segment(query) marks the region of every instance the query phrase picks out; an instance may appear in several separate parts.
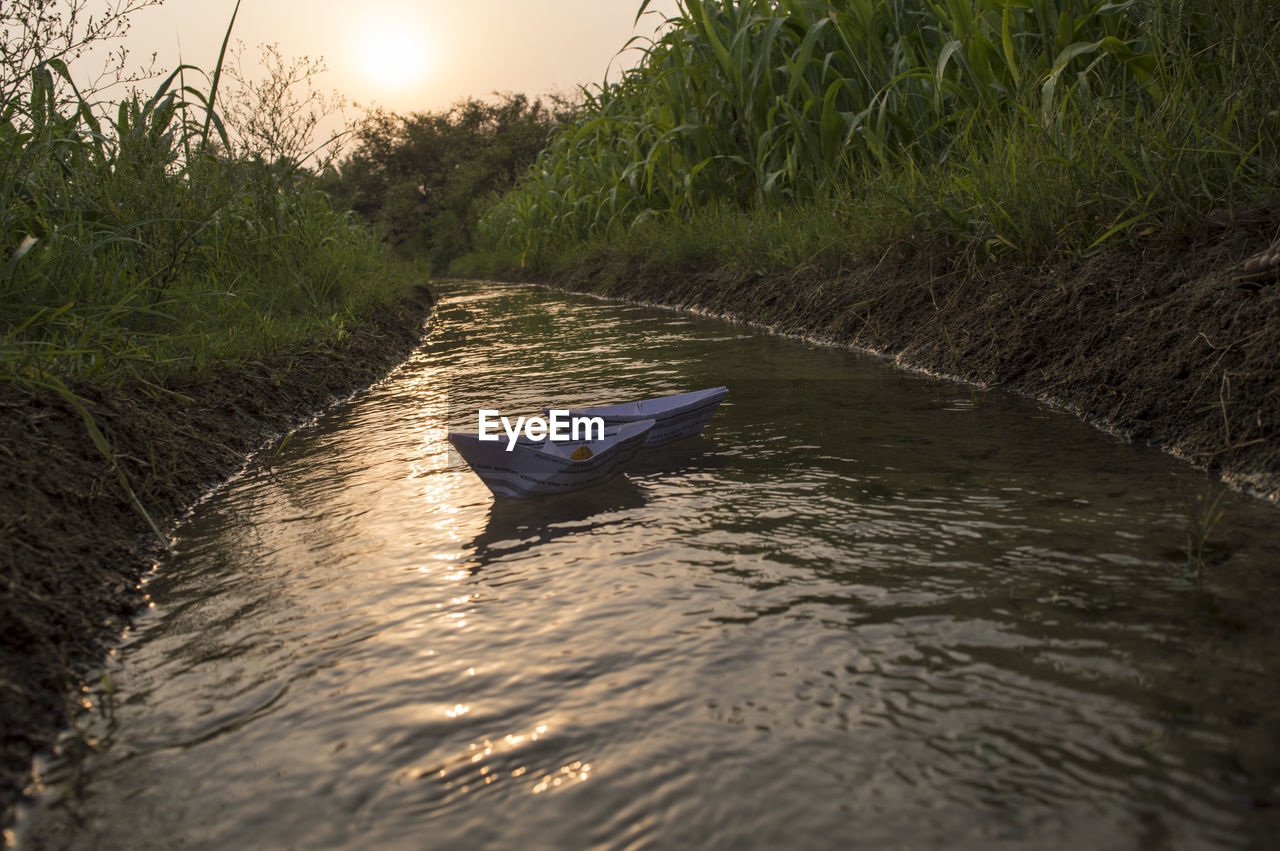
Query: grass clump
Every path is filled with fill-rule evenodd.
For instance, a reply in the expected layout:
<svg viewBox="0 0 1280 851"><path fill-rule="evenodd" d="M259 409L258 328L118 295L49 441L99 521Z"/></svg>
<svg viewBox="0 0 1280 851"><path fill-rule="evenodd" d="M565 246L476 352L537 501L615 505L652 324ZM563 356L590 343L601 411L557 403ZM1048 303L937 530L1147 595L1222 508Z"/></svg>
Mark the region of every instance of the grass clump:
<svg viewBox="0 0 1280 851"><path fill-rule="evenodd" d="M281 169L259 158L238 157L216 108L221 61L210 79L188 65L174 71L149 97L135 93L114 105L93 104L77 93L66 64L53 59L36 66L27 89L15 89L0 115L0 379L29 387L76 383L161 385L173 378L198 378L214 367L257 360L313 342L338 340L350 324L409 287L415 270L397 263L350 213L338 212L301 169Z"/></svg>
<svg viewBox="0 0 1280 851"><path fill-rule="evenodd" d="M738 229L757 230L779 212L800 229L765 251L769 263L876 259L891 247L909 253L924 248L959 259L1002 257L1032 263L1054 256L1091 253L1136 235L1187 230L1214 208L1232 209L1264 200L1280 182L1280 120L1272 96L1280 82L1280 10L1267 1L1020 0L683 0L638 67L590 96L576 120L561 130L530 171L489 212L480 225L492 248L537 271L591 244L637 240L656 221L672 251L684 252L677 231L692 230L719 239L727 217L742 216ZM747 269L761 263L756 248L708 245L701 253Z"/></svg>

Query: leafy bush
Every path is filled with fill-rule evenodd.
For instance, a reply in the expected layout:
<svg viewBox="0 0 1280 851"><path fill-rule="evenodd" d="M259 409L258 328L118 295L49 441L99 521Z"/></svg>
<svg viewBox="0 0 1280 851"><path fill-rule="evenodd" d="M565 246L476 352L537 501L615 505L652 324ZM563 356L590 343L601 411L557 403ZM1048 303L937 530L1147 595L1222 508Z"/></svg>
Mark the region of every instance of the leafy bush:
<svg viewBox="0 0 1280 851"><path fill-rule="evenodd" d="M428 259L433 269L446 269L452 260L474 249L476 222L498 194L509 188L546 144L553 130L572 112L571 104L553 99L551 106L519 94L507 94L494 104L470 98L444 112L401 115L375 111L358 130L355 148L341 167L340 175L330 175L325 185L334 198L378 227L387 241L403 255Z"/></svg>

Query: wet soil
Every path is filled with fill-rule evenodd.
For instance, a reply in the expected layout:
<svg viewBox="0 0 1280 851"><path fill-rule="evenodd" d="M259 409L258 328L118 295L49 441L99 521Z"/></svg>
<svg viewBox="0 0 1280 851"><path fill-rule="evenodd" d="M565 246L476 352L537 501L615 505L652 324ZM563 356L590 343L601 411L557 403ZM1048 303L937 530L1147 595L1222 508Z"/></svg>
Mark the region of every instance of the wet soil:
<svg viewBox="0 0 1280 851"><path fill-rule="evenodd" d="M541 279L563 288L700 311L762 325L775 331L858 347L894 358L899 365L1031 395L1135 442L1157 445L1225 478L1234 486L1276 503L1280 500L1280 268L1246 275L1244 264L1280 230L1280 204L1229 223L1209 221L1199 232L1035 269L988 264L960 264L948 257L898 259L833 271L801 268L784 274L748 274L599 259Z"/></svg>
<svg viewBox="0 0 1280 851"><path fill-rule="evenodd" d="M81 414L57 396L37 397L0 385L0 741L0 827L9 823L28 777L32 756L68 726L85 678L145 599L140 583L159 551L159 543L116 479L117 473L91 441ZM423 286L399 304L380 308L340 343L319 345L265 362L239 366L186 386L170 386L165 394L144 387L107 392L92 386L74 387L115 452L120 468L162 529L211 487L241 469L251 451L383 375L419 345L434 298Z"/></svg>

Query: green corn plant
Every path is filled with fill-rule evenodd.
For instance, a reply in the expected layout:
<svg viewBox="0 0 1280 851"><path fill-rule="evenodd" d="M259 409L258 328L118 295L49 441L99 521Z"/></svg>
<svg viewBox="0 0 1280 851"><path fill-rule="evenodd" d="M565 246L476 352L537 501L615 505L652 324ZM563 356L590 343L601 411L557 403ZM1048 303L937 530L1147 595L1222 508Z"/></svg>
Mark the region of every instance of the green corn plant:
<svg viewBox="0 0 1280 851"><path fill-rule="evenodd" d="M483 227L492 240L533 252L653 218L688 219L703 205L726 199L745 207L844 196L867 163L883 170L900 170L907 161L945 161L958 141L973 150L1019 123L1059 137L1077 132L1081 119L1127 107L1148 107L1164 95L1149 37L1139 25L1138 1L1075 0L687 0L646 48L640 66L589 96L581 120L558 137L527 176L493 211Z"/></svg>

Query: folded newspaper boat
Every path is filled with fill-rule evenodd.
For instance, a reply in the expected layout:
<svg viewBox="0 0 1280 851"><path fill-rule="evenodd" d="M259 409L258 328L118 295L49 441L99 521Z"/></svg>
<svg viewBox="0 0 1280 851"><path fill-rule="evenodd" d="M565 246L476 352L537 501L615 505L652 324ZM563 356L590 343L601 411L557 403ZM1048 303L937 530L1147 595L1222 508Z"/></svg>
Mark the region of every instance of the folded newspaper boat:
<svg viewBox="0 0 1280 851"><path fill-rule="evenodd" d="M605 406L569 410L569 417L601 417L606 426L616 426L648 419L654 420L655 424L643 443L647 447L657 446L699 434L728 392L727 387L722 386L714 388L657 398Z"/></svg>
<svg viewBox="0 0 1280 851"><path fill-rule="evenodd" d="M448 440L494 494L518 498L577 490L604 482L616 475L637 451L654 425L653 419L639 419L610 427L606 425L602 439L554 441L549 437L537 440L524 436L519 437L509 452L507 439L481 441L478 434L449 432Z"/></svg>

